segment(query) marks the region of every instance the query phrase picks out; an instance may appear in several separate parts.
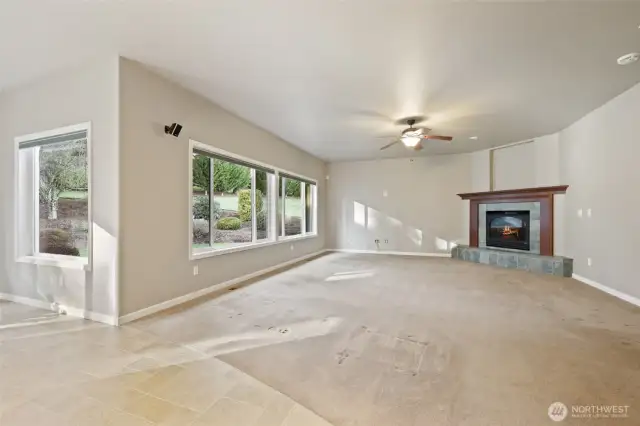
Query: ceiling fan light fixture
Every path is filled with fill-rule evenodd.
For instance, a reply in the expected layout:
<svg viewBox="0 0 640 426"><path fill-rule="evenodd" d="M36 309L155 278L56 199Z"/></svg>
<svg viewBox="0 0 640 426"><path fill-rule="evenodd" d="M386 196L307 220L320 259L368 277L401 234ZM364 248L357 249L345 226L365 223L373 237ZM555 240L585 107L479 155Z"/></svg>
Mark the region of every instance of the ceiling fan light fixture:
<svg viewBox="0 0 640 426"><path fill-rule="evenodd" d="M403 144L408 147L414 147L418 145L418 144L421 140L421 138L417 136L403 136L401 139Z"/></svg>

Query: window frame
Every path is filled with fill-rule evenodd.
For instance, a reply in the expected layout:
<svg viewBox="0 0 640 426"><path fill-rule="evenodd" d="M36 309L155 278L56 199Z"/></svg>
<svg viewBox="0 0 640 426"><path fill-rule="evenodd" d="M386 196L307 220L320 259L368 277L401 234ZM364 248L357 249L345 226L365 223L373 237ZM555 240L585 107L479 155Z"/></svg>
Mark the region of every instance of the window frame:
<svg viewBox="0 0 640 426"><path fill-rule="evenodd" d="M280 222L280 233L277 233L280 240L289 240L309 236L313 236L317 235L317 191L318 185L316 180L310 179L305 177L299 176L300 180L295 179L295 175L285 171L281 171L287 176L282 176L283 180L280 180L281 175L277 174L277 184L281 186L282 198L280 209L281 214L279 218ZM287 236L285 227L286 209L286 189L287 179L292 179L297 180L300 184L300 202L302 207L301 214L301 233ZM306 188L309 182L316 182L311 184L312 188L310 192L312 200L312 208L313 226L312 231L308 232L306 230Z"/></svg>
<svg viewBox="0 0 640 426"><path fill-rule="evenodd" d="M84 122L76 124L24 135L14 138L14 246L16 262L23 263L52 266L90 271L93 263L93 216L92 207L93 201L92 180L92 122ZM39 215L39 153L40 147L33 147L32 162L33 181L30 190L32 194L32 206L34 206L32 217L27 219L31 224L33 234L26 253L20 251L20 236L18 232L21 223L20 218L21 192L20 171L20 145L27 142L59 136L80 131L86 131L87 147L87 220L88 224L87 235L87 257L82 257L39 252L39 236L40 232Z"/></svg>
<svg viewBox="0 0 640 426"><path fill-rule="evenodd" d="M318 181L314 179L262 162L223 150L189 138L188 161L188 224L188 238L189 260L195 260L259 248L317 237L318 233L317 221L317 195ZM270 238L263 240L255 240L257 215L255 213L255 168L251 168L251 176L252 220L252 228L253 242L233 247L203 250L197 253L193 252L192 244L193 240L193 158L194 150L202 151L226 157L237 160L248 165L274 170L273 178L268 179L268 228L267 233ZM276 222L280 219L278 209L278 187L281 173L314 183L314 198L313 213L315 221L313 232L304 232L305 228L301 228L301 234L292 236L283 236L279 235Z"/></svg>

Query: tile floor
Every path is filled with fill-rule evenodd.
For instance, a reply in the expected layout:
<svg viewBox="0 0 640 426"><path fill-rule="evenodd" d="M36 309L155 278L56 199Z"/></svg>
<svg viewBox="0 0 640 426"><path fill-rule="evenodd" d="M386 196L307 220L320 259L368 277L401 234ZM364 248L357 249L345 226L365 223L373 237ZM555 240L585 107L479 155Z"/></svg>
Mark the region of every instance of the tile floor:
<svg viewBox="0 0 640 426"><path fill-rule="evenodd" d="M0 426L71 426L116 426L169 425L181 426L230 425L290 426L294 425L329 426L328 422L281 393L221 361L191 348L164 340L158 336L129 326L116 328L54 314L37 309L7 302L0 302Z"/></svg>

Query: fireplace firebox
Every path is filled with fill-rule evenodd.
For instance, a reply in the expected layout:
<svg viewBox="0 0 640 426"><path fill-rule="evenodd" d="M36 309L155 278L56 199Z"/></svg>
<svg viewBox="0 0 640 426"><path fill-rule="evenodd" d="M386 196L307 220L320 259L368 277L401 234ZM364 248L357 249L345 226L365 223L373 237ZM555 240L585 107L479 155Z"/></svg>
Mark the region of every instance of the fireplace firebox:
<svg viewBox="0 0 640 426"><path fill-rule="evenodd" d="M530 211L486 211L486 245L488 246L521 250L528 251L530 247L529 233L530 221Z"/></svg>

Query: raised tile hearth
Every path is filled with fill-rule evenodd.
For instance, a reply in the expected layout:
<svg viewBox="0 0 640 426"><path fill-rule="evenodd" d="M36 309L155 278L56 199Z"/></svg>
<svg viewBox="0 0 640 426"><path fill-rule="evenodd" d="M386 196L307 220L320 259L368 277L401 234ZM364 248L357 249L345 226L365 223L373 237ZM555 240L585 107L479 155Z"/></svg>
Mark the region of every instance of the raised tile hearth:
<svg viewBox="0 0 640 426"><path fill-rule="evenodd" d="M511 269L518 269L538 273L567 277L571 277L573 272L573 259L559 256L546 256L513 250L508 250L483 247L472 247L460 245L452 249L452 258L461 260L490 265Z"/></svg>

